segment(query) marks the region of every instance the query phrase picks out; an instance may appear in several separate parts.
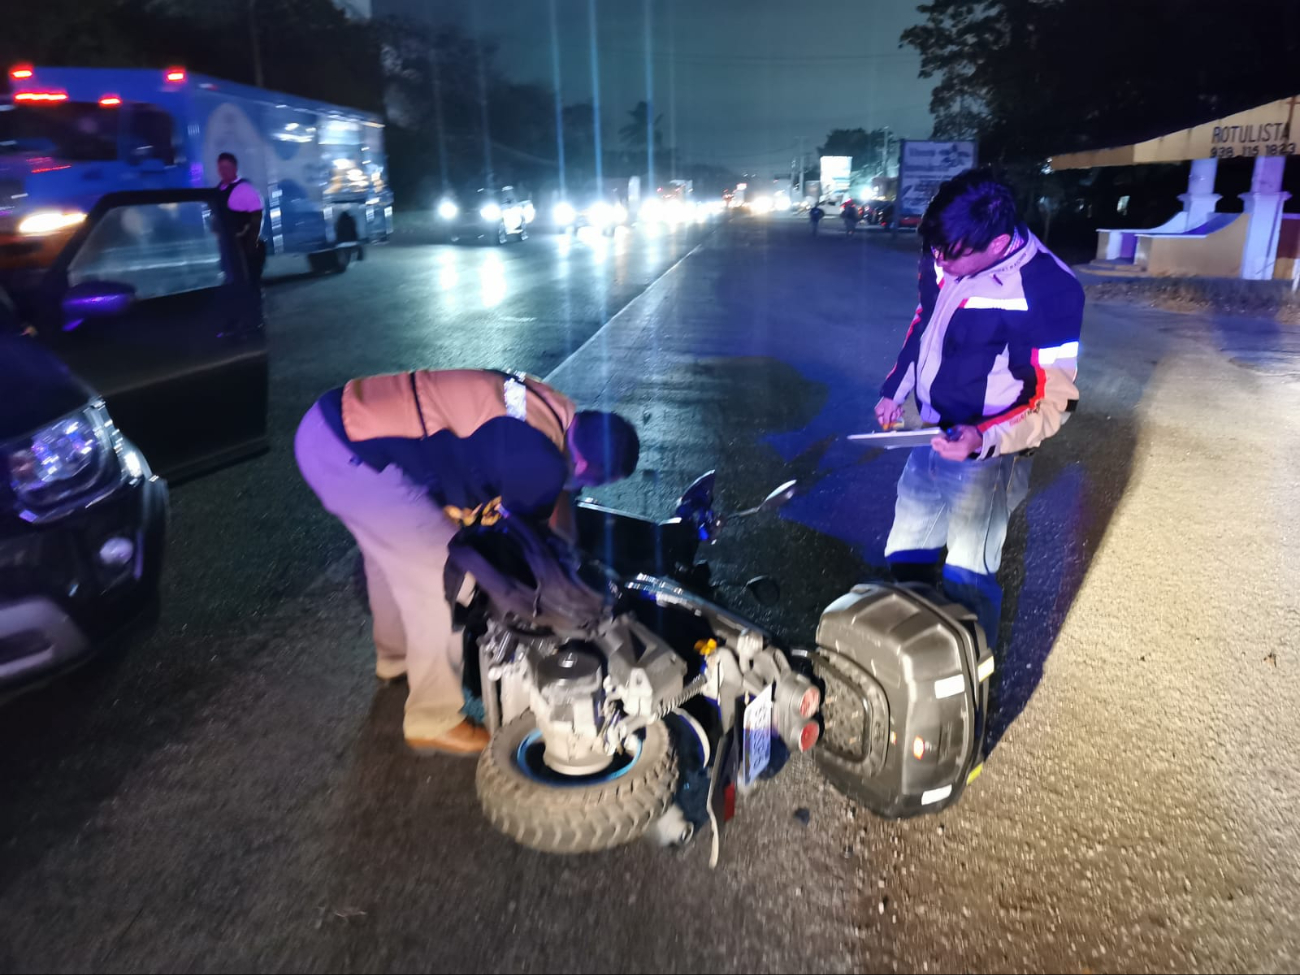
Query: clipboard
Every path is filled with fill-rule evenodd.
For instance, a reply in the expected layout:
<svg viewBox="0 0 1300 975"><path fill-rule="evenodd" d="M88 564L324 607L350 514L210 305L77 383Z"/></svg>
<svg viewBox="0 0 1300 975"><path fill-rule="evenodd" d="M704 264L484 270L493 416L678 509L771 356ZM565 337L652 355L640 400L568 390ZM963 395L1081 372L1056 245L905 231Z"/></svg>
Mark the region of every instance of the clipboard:
<svg viewBox="0 0 1300 975"><path fill-rule="evenodd" d="M908 448L922 446L929 446L935 436L945 436L945 431L939 427L926 427L917 429L884 431L851 435L847 439L858 442L865 442L871 445L889 449Z"/></svg>

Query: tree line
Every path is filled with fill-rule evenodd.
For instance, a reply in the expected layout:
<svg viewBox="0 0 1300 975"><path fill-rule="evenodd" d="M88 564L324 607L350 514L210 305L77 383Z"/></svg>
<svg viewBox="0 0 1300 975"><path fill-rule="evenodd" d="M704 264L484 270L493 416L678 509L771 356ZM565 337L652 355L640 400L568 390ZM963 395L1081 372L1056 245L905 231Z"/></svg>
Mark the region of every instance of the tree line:
<svg viewBox="0 0 1300 975"><path fill-rule="evenodd" d="M1232 3L1183 0L931 0L918 6L923 20L902 33L899 45L914 48L921 58L921 77L935 80L931 104L936 139L978 139L981 160L1006 170L1023 190L1022 208L1043 227L1054 212L1058 231L1075 224L1079 233L1100 226L1152 226L1178 210L1176 195L1186 188L1187 164L1044 173L1048 157L1073 151L1130 144L1300 93L1300 4L1292 0L1236 0ZM1249 163L1232 159L1219 168L1220 209L1241 209L1236 195L1249 186ZM1300 167L1290 166L1287 178L1293 193L1300 189Z"/></svg>
<svg viewBox="0 0 1300 975"><path fill-rule="evenodd" d="M328 0L244 0L222 5L200 0L43 0L24 7L21 21L0 34L0 62L95 67L164 67L175 63L195 72L385 115L392 186L400 205L426 205L445 189L496 182L555 186L561 178L574 189L600 175L611 177L653 173L659 182L675 175L721 186L735 178L723 169L684 162L664 141L658 117L648 126L649 107L643 101L623 114L624 123L607 136L590 101L559 105L549 85L513 81L500 70L495 45L449 24L439 26L399 19L354 20Z"/></svg>

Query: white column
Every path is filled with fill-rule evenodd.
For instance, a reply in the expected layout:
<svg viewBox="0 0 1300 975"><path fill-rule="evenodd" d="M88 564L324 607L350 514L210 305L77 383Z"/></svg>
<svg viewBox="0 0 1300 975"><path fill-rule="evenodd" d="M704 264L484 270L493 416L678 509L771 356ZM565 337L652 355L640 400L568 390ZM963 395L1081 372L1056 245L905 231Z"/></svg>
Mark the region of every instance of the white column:
<svg viewBox="0 0 1300 975"><path fill-rule="evenodd" d="M1191 231L1204 224L1209 215L1215 212L1216 204L1222 197L1214 192L1218 160L1214 158L1192 160L1189 177L1187 192L1178 196L1183 203L1184 224L1181 229L1182 233Z"/></svg>
<svg viewBox="0 0 1300 975"><path fill-rule="evenodd" d="M1270 280L1274 272L1283 206L1291 195L1281 190L1286 156L1259 156L1255 161L1251 191L1240 196L1250 220L1245 244L1243 248L1241 278L1253 280Z"/></svg>

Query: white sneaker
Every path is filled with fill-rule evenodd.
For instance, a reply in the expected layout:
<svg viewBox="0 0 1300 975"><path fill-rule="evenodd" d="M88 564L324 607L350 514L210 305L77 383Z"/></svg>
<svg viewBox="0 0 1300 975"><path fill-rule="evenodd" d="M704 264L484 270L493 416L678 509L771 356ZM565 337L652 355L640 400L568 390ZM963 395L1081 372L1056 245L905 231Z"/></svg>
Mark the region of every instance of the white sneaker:
<svg viewBox="0 0 1300 975"><path fill-rule="evenodd" d="M407 672L407 666L404 658L384 657L378 657L376 661L376 676L383 681L395 681L405 676Z"/></svg>

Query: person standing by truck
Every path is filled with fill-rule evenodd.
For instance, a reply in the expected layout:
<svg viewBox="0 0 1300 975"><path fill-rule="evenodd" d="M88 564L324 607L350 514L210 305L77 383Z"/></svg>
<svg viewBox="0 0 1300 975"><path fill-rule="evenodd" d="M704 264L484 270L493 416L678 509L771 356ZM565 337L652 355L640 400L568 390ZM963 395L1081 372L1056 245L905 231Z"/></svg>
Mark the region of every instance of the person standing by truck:
<svg viewBox="0 0 1300 975"><path fill-rule="evenodd" d="M222 152L218 157L217 167L220 180L217 189L222 192L226 211L247 261L251 277L256 284L260 284L266 257L265 245L260 236L263 219L263 202L259 192L250 182L238 175L238 159L232 152Z"/></svg>

